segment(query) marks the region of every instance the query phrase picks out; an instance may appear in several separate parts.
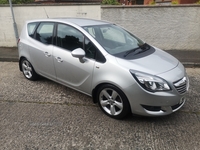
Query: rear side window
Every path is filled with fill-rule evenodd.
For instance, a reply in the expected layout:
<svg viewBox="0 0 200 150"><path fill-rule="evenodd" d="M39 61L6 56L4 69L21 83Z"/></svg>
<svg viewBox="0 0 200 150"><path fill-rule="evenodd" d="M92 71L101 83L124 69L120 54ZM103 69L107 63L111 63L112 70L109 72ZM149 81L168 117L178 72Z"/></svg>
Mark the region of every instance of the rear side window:
<svg viewBox="0 0 200 150"><path fill-rule="evenodd" d="M38 22L33 22L35 23L30 23L27 25L28 35L32 37L34 36L34 33L36 28L38 24Z"/></svg>
<svg viewBox="0 0 200 150"><path fill-rule="evenodd" d="M54 23L44 22L45 23L40 23L40 24L37 29L35 37L35 39L45 44L52 44L53 31L54 27Z"/></svg>

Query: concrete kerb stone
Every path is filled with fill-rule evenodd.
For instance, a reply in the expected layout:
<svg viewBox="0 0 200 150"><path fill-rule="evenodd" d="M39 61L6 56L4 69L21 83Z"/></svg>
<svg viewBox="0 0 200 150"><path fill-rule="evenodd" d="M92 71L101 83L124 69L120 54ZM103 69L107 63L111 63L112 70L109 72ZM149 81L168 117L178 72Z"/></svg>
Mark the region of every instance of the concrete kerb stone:
<svg viewBox="0 0 200 150"><path fill-rule="evenodd" d="M0 62L18 62L20 60L17 58L6 58L0 57Z"/></svg>
<svg viewBox="0 0 200 150"><path fill-rule="evenodd" d="M196 63L188 62L183 62L181 63L185 66L183 67L190 68L200 68L200 63Z"/></svg>
<svg viewBox="0 0 200 150"><path fill-rule="evenodd" d="M190 51L172 50L167 50L167 52L175 57L187 68L200 68L200 51ZM19 60L18 56L18 52L17 47L0 47L0 61L11 62L18 62Z"/></svg>

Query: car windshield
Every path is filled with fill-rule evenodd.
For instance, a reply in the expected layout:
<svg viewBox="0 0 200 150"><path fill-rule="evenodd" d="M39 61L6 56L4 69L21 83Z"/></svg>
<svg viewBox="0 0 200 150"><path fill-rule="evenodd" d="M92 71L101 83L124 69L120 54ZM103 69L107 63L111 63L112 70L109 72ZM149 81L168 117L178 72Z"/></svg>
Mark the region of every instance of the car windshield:
<svg viewBox="0 0 200 150"><path fill-rule="evenodd" d="M107 52L113 55L121 53L126 53L135 49L137 49L141 46L144 45L144 42L136 37L132 34L122 28L119 27L115 25L109 24L105 25L88 26L82 27L95 38L104 48Z"/></svg>

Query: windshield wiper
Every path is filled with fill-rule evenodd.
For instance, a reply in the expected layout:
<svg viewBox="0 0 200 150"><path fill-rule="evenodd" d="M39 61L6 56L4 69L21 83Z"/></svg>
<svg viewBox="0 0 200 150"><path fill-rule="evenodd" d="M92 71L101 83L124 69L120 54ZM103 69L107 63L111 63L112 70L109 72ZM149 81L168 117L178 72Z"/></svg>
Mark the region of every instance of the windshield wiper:
<svg viewBox="0 0 200 150"><path fill-rule="evenodd" d="M125 57L131 53L135 52L138 48L139 49L141 48L139 47L136 48L128 51L124 54L124 58Z"/></svg>
<svg viewBox="0 0 200 150"><path fill-rule="evenodd" d="M126 52L124 55L124 57L125 57L131 53L135 52L135 51L139 49L141 50L136 53L137 54L138 54L145 51L149 49L150 47L148 44L144 43L144 44L140 46L140 45L138 45L139 47L136 48Z"/></svg>

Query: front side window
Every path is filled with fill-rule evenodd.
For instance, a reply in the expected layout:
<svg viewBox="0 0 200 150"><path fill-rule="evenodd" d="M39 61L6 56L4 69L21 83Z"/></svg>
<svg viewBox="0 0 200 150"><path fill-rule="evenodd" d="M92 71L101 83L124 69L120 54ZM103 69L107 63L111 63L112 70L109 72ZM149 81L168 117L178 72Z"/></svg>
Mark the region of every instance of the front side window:
<svg viewBox="0 0 200 150"><path fill-rule="evenodd" d="M63 24L58 24L57 31L57 46L68 50L72 51L77 48L83 48L83 45L84 37L82 33L76 29L70 26Z"/></svg>
<svg viewBox="0 0 200 150"><path fill-rule="evenodd" d="M86 37L78 30L68 25L64 24L58 24L57 29L56 46L60 47L67 50L72 51L77 48L82 48L85 52L85 57L89 58L94 59L99 62L105 62L105 58L104 57L99 51L97 47ZM92 33L92 30L91 31Z"/></svg>
<svg viewBox="0 0 200 150"><path fill-rule="evenodd" d="M37 29L35 37L36 39L37 40L45 44L52 44L53 31L54 27L54 23L50 23L46 22L44 23L40 23L39 27Z"/></svg>
<svg viewBox="0 0 200 150"><path fill-rule="evenodd" d="M91 58L95 59L95 57L97 49L94 45L89 39L85 38L85 44L84 42L85 49L84 47L86 55L87 58Z"/></svg>

